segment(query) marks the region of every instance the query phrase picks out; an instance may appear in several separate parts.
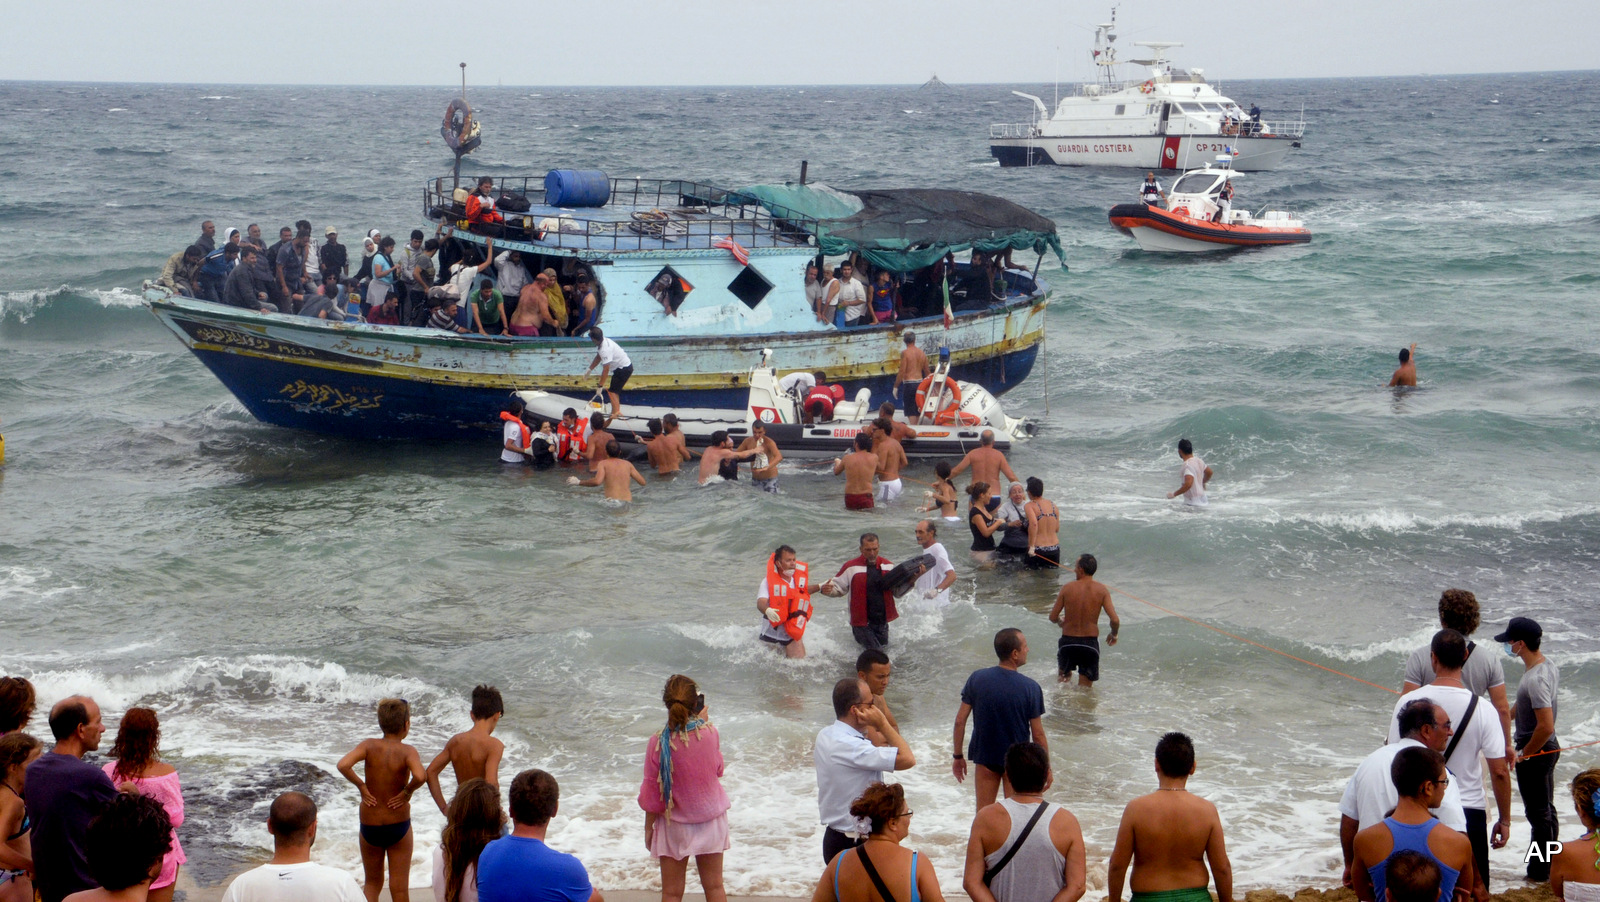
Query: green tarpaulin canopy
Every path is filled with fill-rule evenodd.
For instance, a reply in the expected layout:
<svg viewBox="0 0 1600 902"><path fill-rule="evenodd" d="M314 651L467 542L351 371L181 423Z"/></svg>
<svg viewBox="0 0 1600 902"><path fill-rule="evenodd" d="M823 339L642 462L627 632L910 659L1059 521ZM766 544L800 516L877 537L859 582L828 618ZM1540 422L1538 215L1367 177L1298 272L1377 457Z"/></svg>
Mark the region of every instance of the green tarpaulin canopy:
<svg viewBox="0 0 1600 902"><path fill-rule="evenodd" d="M942 189L907 189L840 191L819 185L805 186L786 184L750 186L736 192L754 199L775 215L782 216L786 210L813 218L820 249L828 255L844 255L856 250L878 267L898 272L908 272L930 266L948 253L970 249L991 253L1006 250L1030 250L1041 255L1050 250L1067 266L1054 222L1007 200L977 193Z"/></svg>

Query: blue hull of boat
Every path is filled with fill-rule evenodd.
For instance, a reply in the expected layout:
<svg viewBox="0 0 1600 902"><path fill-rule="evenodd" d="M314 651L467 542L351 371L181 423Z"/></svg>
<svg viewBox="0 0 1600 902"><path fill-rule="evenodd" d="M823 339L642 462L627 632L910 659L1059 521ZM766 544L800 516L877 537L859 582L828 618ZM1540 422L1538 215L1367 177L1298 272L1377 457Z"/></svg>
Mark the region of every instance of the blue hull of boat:
<svg viewBox="0 0 1600 902"><path fill-rule="evenodd" d="M194 353L258 420L275 425L361 439L451 439L499 433L498 415L509 398L506 390L430 383L389 377L376 373L355 374L329 369L310 370L296 363L196 348ZM978 383L998 397L1027 377L1036 361L1038 344L1006 354L951 368L957 380ZM696 390L644 390L623 392L623 406L744 408L748 391L741 387L718 391ZM891 378L843 382L848 397L867 387L876 403L895 398Z"/></svg>

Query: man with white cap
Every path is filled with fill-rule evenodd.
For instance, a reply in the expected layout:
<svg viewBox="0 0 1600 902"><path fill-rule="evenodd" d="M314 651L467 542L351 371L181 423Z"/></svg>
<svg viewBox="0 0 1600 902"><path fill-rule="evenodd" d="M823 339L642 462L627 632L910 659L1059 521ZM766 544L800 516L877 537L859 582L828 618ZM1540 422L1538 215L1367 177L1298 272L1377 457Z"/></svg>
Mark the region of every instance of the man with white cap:
<svg viewBox="0 0 1600 902"><path fill-rule="evenodd" d="M325 241L319 249L318 257L320 276L324 280L330 275L342 279L348 275L348 251L337 239L338 232L334 226L328 226L325 230Z"/></svg>

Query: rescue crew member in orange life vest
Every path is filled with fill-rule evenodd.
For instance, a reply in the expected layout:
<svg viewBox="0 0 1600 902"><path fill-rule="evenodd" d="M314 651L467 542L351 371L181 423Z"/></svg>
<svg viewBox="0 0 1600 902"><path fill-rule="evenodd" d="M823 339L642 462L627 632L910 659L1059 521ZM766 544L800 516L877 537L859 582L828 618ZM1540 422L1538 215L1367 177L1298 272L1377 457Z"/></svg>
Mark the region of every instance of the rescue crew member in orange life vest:
<svg viewBox="0 0 1600 902"><path fill-rule="evenodd" d="M781 545L769 559L766 574L758 589L757 608L766 618L761 627L759 640L783 647L787 658L805 658L803 635L814 611L810 599L811 590L807 564L796 561L796 551L788 545Z"/></svg>
<svg viewBox="0 0 1600 902"><path fill-rule="evenodd" d="M568 408L563 411L562 421L557 428L557 438L556 457L559 462L568 463L587 461L588 438L587 423L579 419L574 408Z"/></svg>

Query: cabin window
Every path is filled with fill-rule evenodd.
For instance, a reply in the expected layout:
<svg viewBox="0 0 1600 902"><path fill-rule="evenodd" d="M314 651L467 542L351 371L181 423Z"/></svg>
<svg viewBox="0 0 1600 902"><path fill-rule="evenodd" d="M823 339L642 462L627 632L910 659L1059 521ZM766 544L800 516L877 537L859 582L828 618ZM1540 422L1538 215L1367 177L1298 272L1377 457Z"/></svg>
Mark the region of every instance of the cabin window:
<svg viewBox="0 0 1600 902"><path fill-rule="evenodd" d="M1118 104L1115 108L1115 115L1124 115L1126 111L1126 106L1122 104Z"/></svg>
<svg viewBox="0 0 1600 902"><path fill-rule="evenodd" d="M749 308L754 309L774 287L768 280L752 267L746 265L728 286L728 290Z"/></svg>
<svg viewBox="0 0 1600 902"><path fill-rule="evenodd" d="M669 266L665 266L651 281L646 288L647 293L660 304L676 312L686 299L687 296L695 287Z"/></svg>

